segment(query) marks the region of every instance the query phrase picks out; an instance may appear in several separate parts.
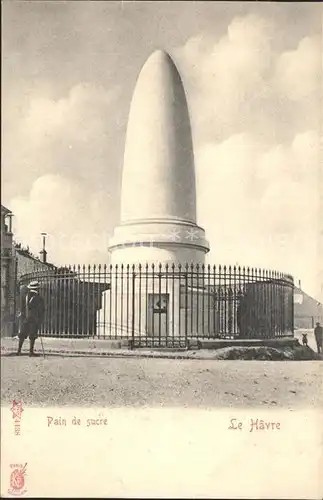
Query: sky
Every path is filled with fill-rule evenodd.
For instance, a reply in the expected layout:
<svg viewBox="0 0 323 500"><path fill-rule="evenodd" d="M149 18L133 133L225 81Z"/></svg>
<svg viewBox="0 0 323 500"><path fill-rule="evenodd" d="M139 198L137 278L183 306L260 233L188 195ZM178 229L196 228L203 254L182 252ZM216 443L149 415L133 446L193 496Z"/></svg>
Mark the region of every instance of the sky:
<svg viewBox="0 0 323 500"><path fill-rule="evenodd" d="M321 245L323 230L321 138L322 96L322 7L321 3L221 2L106 2L4 1L2 5L2 203L13 211L15 238L37 254L41 248L41 232L48 232L47 247L49 260L57 265L109 262L108 244L114 228L119 223L121 179L127 120L131 98L139 72L151 52L160 48L169 52L181 74L188 102L192 128L197 184L197 222L204 227L211 247L207 262L214 264L234 264L274 269L292 274L307 292L323 301L323 249Z"/></svg>

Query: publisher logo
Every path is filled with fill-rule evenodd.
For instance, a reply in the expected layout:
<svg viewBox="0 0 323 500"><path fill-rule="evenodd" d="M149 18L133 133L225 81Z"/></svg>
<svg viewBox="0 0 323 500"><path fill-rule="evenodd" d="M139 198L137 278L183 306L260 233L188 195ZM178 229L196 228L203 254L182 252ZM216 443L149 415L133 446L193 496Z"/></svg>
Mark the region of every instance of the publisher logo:
<svg viewBox="0 0 323 500"><path fill-rule="evenodd" d="M25 487L25 478L26 474L27 462L25 465L19 464L11 464L10 466L13 470L11 471L10 478L10 487L8 490L8 494L16 496L20 496L27 492L27 490Z"/></svg>

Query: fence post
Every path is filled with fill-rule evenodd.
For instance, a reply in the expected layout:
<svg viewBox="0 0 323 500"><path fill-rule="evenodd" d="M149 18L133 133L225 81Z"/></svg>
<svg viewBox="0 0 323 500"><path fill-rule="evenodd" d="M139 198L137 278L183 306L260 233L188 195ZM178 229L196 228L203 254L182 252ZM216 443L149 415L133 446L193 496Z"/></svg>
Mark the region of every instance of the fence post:
<svg viewBox="0 0 323 500"><path fill-rule="evenodd" d="M133 264L132 281L132 337L130 346L132 350L134 348L135 332L135 267Z"/></svg>
<svg viewBox="0 0 323 500"><path fill-rule="evenodd" d="M292 335L294 336L295 329L294 318L294 279L292 282L292 292L291 309L291 313L290 311L291 317L291 323Z"/></svg>
<svg viewBox="0 0 323 500"><path fill-rule="evenodd" d="M14 285L13 290L14 294L13 297L14 301L13 306L13 329L12 334L13 336L17 335L17 294L18 282L17 278L18 274L18 261L17 257L15 257L15 261L14 280Z"/></svg>
<svg viewBox="0 0 323 500"><path fill-rule="evenodd" d="M185 314L185 347L188 348L189 348L188 337L188 277L189 267L187 263L185 265L185 306L184 304L185 310L184 308Z"/></svg>

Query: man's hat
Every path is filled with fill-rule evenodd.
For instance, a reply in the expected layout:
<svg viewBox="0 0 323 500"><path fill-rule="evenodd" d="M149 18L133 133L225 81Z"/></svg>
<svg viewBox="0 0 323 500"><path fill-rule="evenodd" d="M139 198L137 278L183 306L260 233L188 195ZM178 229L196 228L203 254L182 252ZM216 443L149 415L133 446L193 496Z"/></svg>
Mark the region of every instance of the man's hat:
<svg viewBox="0 0 323 500"><path fill-rule="evenodd" d="M31 281L27 288L31 290L38 290L40 286L38 281Z"/></svg>

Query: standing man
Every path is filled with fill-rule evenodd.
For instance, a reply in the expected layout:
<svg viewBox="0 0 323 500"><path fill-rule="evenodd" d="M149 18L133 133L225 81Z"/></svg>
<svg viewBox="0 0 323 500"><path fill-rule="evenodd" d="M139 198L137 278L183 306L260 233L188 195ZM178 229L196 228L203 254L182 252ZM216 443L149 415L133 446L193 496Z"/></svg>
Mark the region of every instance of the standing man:
<svg viewBox="0 0 323 500"><path fill-rule="evenodd" d="M317 346L317 349L318 353L322 353L322 349L323 333L323 329L319 322L317 322L314 331L315 338Z"/></svg>
<svg viewBox="0 0 323 500"><path fill-rule="evenodd" d="M21 355L21 350L25 339L29 336L30 342L30 356L34 356L34 347L35 341L38 336L38 332L44 319L44 313L45 311L43 298L39 294L39 283L36 281L32 281L27 288L28 290L21 309L20 314L21 325L19 335L19 343L17 355Z"/></svg>

